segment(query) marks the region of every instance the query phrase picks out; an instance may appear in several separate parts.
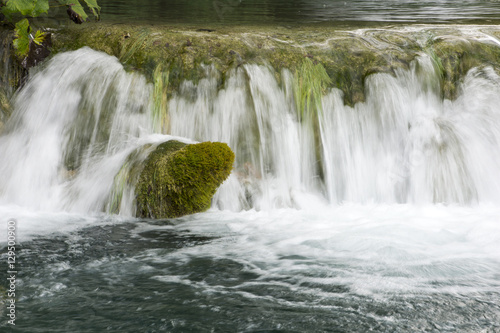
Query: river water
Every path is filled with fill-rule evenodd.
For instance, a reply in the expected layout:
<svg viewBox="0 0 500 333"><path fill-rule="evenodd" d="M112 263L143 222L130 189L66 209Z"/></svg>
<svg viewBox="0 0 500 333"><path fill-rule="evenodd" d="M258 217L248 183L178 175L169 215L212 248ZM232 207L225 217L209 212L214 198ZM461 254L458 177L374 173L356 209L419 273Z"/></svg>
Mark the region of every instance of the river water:
<svg viewBox="0 0 500 333"><path fill-rule="evenodd" d="M375 1L359 0L346 1L342 0L325 0L321 1L311 0L192 0L188 1L178 0L112 0L101 2L103 18L121 20L131 19L135 21L154 22L246 24L260 24L264 23L279 24L302 24L322 22L401 22L428 23L459 22L463 23L472 21L497 22L500 14L500 3L496 1L473 0L469 1L435 0L412 1L404 0Z"/></svg>
<svg viewBox="0 0 500 333"><path fill-rule="evenodd" d="M247 63L227 74L222 87L212 66L204 65L205 77L197 82L184 81L168 101L171 130L168 134L156 133L151 114L152 85L140 74L127 72L116 58L87 48L60 54L32 75L28 84L13 98L14 111L0 135L0 243L2 248L0 279L4 281L15 273L15 327L8 323L10 297L3 296L0 329L4 332L500 332L500 79L497 62L472 69L461 81L455 100L444 99L439 88L439 77L431 56L422 53L407 70L369 75L366 81L366 100L347 107L339 89L330 89L322 96L315 126L306 120L298 121L292 88L294 74L284 69L279 82L270 66ZM167 220L134 219L133 184L120 189L121 197L118 214L111 214L117 175L128 155L138 147L174 138L188 141L222 141L228 143L236 154L235 171L218 191L208 212ZM452 18L486 20L498 8L495 2L473 1L459 5L454 2L379 2L349 1L347 14L331 11L336 18L356 16L355 21L376 20L391 12L396 21L406 21L411 7L418 6L423 20ZM478 33L477 26L460 26L472 38L500 45L493 34ZM116 0L102 5L111 15L128 15ZM15 253L8 254L8 225L16 225ZM306 7L317 12L317 2L291 2L290 9ZM264 5L278 13L284 4L277 1ZM9 274L8 257L16 256L15 272ZM261 8L256 2L238 1L238 6ZM311 21L322 21L325 16L310 14ZM185 2L172 2L172 8L184 8ZM265 14L262 19L277 20L278 15ZM324 1L325 7L339 2Z"/></svg>

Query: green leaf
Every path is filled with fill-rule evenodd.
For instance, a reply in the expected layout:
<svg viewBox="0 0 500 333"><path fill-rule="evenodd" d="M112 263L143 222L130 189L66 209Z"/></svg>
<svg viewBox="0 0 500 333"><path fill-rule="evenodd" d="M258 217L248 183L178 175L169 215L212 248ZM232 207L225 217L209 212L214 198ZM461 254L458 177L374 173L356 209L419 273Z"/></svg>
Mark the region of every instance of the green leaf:
<svg viewBox="0 0 500 333"><path fill-rule="evenodd" d="M38 30L33 38L32 31L28 19L24 19L16 23L15 32L15 38L13 42L17 55L22 58L26 57L28 55L30 48L30 39L33 39L33 42L40 46L44 42L46 37L46 33Z"/></svg>
<svg viewBox="0 0 500 333"><path fill-rule="evenodd" d="M85 11L83 7L80 3L79 0L58 0L59 3L63 5L67 5L72 7L73 11L82 17L83 20L86 20L88 16ZM97 4L97 0L84 0L88 8L92 11L93 15L97 18L99 18L100 12L101 7Z"/></svg>
<svg viewBox="0 0 500 333"><path fill-rule="evenodd" d="M16 37L13 42L14 46L16 49L16 54L21 57L27 56L29 49L29 44L30 38L29 36L32 30L31 29L28 19L24 19L15 24L15 35Z"/></svg>
<svg viewBox="0 0 500 333"><path fill-rule="evenodd" d="M43 13L47 13L49 9L49 5L48 0L7 0L5 7L2 7L2 12L5 16L9 17L13 14L19 13L26 16L36 17Z"/></svg>
<svg viewBox="0 0 500 333"><path fill-rule="evenodd" d="M84 0L88 7L92 12L94 16L98 19L100 14L100 11L101 7L97 5L97 0Z"/></svg>
<svg viewBox="0 0 500 333"><path fill-rule="evenodd" d="M71 2L71 9L82 18L83 21L85 21L88 17L84 9L78 1L74 0L69 2Z"/></svg>
<svg viewBox="0 0 500 333"><path fill-rule="evenodd" d="M38 45L40 45L44 42L46 35L45 33L39 30L36 33L34 38L33 41L35 43Z"/></svg>

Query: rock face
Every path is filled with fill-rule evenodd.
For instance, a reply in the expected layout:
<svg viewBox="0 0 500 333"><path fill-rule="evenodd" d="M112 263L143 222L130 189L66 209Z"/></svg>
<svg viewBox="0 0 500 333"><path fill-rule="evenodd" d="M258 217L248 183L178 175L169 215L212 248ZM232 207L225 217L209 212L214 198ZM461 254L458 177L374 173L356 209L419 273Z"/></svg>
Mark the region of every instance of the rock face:
<svg viewBox="0 0 500 333"><path fill-rule="evenodd" d="M206 142L195 144L187 144L176 141L169 141L159 145L147 158L136 187L137 217L158 218L172 218L207 210L211 204L211 199L222 182L228 177L231 172L234 159L234 154L225 143L215 142Z"/></svg>

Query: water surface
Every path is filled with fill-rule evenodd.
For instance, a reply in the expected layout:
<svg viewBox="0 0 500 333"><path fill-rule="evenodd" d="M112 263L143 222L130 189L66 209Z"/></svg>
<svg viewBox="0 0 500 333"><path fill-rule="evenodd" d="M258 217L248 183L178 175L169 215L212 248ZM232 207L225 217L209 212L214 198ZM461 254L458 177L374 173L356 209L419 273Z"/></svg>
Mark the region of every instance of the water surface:
<svg viewBox="0 0 500 333"><path fill-rule="evenodd" d="M475 0L470 1L434 0L413 1L401 0L388 0L378 1L356 0L351 1L337 0L325 0L321 1L309 0L191 0L187 1L179 0L110 0L101 2L103 19L109 20L124 21L175 23L198 23L212 24L216 23L231 24L306 24L322 22L336 23L341 22L365 22L444 23L448 22L463 23L475 21L490 22L498 22L500 15L500 2Z"/></svg>

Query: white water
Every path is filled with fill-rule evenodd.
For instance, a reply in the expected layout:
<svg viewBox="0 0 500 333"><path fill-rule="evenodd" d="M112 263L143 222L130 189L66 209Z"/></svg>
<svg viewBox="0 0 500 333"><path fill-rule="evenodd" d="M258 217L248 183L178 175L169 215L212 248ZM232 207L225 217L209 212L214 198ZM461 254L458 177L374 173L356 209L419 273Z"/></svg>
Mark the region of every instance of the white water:
<svg viewBox="0 0 500 333"><path fill-rule="evenodd" d="M498 290L500 286L500 227L498 220L500 210L493 206L482 206L481 208L432 206L418 207L410 205L369 205L348 204L338 207L322 207L320 214L315 208L298 211L289 209L257 212L253 211L238 213L212 211L207 214L198 214L187 223L176 226L166 226L162 229L187 230L196 235L214 236L222 238L204 245L180 249L173 254L163 255L161 249L146 254L140 258L149 265L164 262L187 262L192 258L203 257L208 254L219 259L225 258L242 263L245 271L257 274L261 278L249 284L280 284L299 293L314 293L321 298L333 297L335 293L323 292L321 286L346 286L354 293L364 295L380 295L423 292L427 293L442 292L464 295ZM236 288L210 285L167 273L156 277L161 281L169 282L175 279L194 286L205 292L217 292L230 293L245 289L245 285L240 285ZM149 230L162 230L158 226L144 223L136 228L137 233ZM301 288L302 284L315 284L317 289Z"/></svg>
<svg viewBox="0 0 500 333"><path fill-rule="evenodd" d="M310 197L333 204L344 202L413 203L455 203L468 205L480 202L498 202L500 191L500 177L495 176L500 165L500 103L499 76L490 68L471 71L464 80L459 98L454 101L442 100L438 89L439 83L430 59L423 55L410 71L398 71L395 77L385 74L372 75L366 82L366 102L356 104L353 108L344 105L341 92L333 88L323 99L323 111L319 116L321 160L316 160L314 132L311 127L296 120L296 113L291 91L292 78L289 72L282 73L284 85L278 85L271 70L265 66L247 65L233 74L223 90L217 91L216 78L203 79L196 87L190 82L185 82L179 95L171 100L169 109L172 123L172 134L201 140L227 141L238 157L233 176L219 191L217 199L222 208L236 210L247 207L266 209L289 207L302 208L310 204ZM319 168L324 173L324 180L320 175Z"/></svg>
<svg viewBox="0 0 500 333"><path fill-rule="evenodd" d="M189 284L207 293L234 293L254 297L244 290L250 284L276 284L305 295L310 293L322 299L340 295L320 286L341 285L358 295L385 295L399 293L443 293L471 295L498 291L500 264L500 209L498 205L500 183L500 77L490 68L472 70L465 78L457 101L444 101L440 98L432 63L424 54L411 70L398 72L396 76L374 75L367 80L367 99L353 108L343 105L341 93L333 88L323 99L323 111L319 117L319 140L315 140L310 124L297 122L289 71L282 72L283 84L278 84L268 66L246 65L230 75L223 89L217 91L217 79L208 67L207 77L196 84L185 82L169 103L170 135L197 141L213 140L227 142L236 154L235 171L217 192L212 211L180 219L174 227L135 221L137 234L150 229L170 229L219 238L204 245L184 247L165 256L161 250L149 251L129 260L138 260L145 267L164 261L186 262L194 257L212 256L237 261L260 278L234 288L207 284L165 272L154 277L157 281ZM14 113L0 139L0 217L3 222L16 218L20 242L55 232L68 232L79 227L110 222L133 221L133 189L126 189L119 217L103 215L108 205L114 179L129 153L146 142L161 142L172 137L153 133L149 113L151 87L138 75L126 73L116 59L88 49L59 55L32 79L16 97ZM68 171L64 163L74 150L81 152L71 162L76 171ZM315 142L319 144L320 162L316 158ZM106 261L95 260L92 265L104 265ZM4 227L0 237L6 239Z"/></svg>

